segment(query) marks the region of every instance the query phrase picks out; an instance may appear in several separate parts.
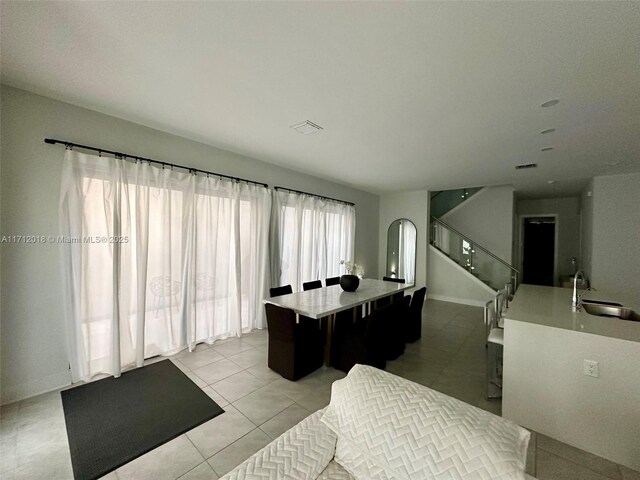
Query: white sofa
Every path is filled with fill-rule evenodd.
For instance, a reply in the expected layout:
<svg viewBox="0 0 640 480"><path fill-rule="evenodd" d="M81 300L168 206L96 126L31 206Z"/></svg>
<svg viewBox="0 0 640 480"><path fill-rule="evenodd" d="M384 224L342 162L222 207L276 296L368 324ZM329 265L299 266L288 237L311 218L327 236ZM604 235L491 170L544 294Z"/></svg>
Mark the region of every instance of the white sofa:
<svg viewBox="0 0 640 480"><path fill-rule="evenodd" d="M414 479L532 479L524 473L529 433L512 422L425 387L372 367L356 365L344 379L334 382L330 405L309 416L224 476L223 480L306 479L337 480Z"/></svg>

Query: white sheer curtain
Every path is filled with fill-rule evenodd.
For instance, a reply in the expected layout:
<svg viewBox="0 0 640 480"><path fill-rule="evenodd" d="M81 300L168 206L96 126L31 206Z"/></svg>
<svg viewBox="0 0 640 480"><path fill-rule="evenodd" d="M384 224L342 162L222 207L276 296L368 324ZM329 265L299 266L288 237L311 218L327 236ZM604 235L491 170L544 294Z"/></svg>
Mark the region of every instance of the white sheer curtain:
<svg viewBox="0 0 640 480"><path fill-rule="evenodd" d="M60 206L61 234L71 240L62 247L64 292L73 380L88 380L98 374L118 375L125 368L142 365L145 358L160 354L171 354L200 342L237 335L266 325L261 300L266 294L268 274L268 235L271 198L267 188L155 167L143 162L132 163L123 159L104 158L67 150L64 162Z"/></svg>
<svg viewBox="0 0 640 480"><path fill-rule="evenodd" d="M340 264L340 260L354 260L355 220L355 208L351 205L318 197L280 190L273 191L273 200L271 224L271 269L273 286L291 284L294 290L301 290L303 282L340 275L344 269Z"/></svg>
<svg viewBox="0 0 640 480"><path fill-rule="evenodd" d="M406 283L415 283L415 268L416 246L416 229L413 223L404 220L400 222L399 231L399 278L404 278Z"/></svg>

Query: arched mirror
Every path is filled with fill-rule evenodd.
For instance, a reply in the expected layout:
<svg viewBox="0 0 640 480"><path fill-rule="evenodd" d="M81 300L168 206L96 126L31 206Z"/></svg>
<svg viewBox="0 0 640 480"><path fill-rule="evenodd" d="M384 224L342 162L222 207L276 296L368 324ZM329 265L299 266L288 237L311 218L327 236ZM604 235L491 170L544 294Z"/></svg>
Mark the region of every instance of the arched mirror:
<svg viewBox="0 0 640 480"><path fill-rule="evenodd" d="M415 283L415 265L417 232L414 224L410 220L404 219L397 219L388 227L387 246L387 253L386 276L394 278L404 278L406 283Z"/></svg>

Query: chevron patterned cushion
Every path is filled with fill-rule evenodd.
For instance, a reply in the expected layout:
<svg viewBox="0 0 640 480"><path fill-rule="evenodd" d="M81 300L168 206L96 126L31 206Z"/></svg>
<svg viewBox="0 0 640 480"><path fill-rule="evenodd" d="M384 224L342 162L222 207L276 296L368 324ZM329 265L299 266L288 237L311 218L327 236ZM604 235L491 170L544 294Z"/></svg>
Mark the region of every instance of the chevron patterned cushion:
<svg viewBox="0 0 640 480"><path fill-rule="evenodd" d="M514 423L431 389L369 366L355 365L344 379L334 382L330 403L321 420L338 435L334 460L339 463L357 480L398 479L480 479L485 480L524 479L526 454L530 433Z"/></svg>
<svg viewBox="0 0 640 480"><path fill-rule="evenodd" d="M325 410L319 410L302 421L294 427L283 434L223 477L220 480L297 480L316 479L327 469L334 456L336 435L319 420ZM328 471L329 476L319 477L349 480L350 478L339 466L333 465Z"/></svg>
<svg viewBox="0 0 640 480"><path fill-rule="evenodd" d="M333 460L327 465L327 466L321 474L317 478L317 480L355 480L342 466Z"/></svg>

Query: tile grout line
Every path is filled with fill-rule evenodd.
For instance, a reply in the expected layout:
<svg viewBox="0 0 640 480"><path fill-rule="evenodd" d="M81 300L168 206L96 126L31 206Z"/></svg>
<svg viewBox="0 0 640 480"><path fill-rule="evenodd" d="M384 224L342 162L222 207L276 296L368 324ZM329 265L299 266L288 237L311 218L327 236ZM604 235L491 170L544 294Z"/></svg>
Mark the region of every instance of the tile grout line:
<svg viewBox="0 0 640 480"><path fill-rule="evenodd" d="M251 423L256 427L243 435L221 449L217 451L209 457L205 458L204 462L208 463L211 458L219 453L235 444L239 441L253 432L258 430L269 438L270 440L268 444L272 443L276 439L260 428L265 424L272 419L279 415L287 409L294 405L297 405L301 408L306 411L308 411L310 416L313 412L309 412L309 410L302 406L298 404L294 400L294 403L286 407L282 410L277 413L261 424L257 425L250 419L244 415L241 411L234 406L235 409L242 415ZM219 476L224 476L226 474L221 474L214 468L209 464L212 469ZM253 452L248 458L258 452ZM201 454L203 457L205 456Z"/></svg>
<svg viewBox="0 0 640 480"><path fill-rule="evenodd" d="M538 459L537 451L538 449L542 450L546 453L554 456L570 463L576 465L585 469L593 472L601 476L610 480L620 480L624 478L620 469L620 465L607 459L603 457L598 456L586 451L578 449L581 452L596 456L597 458L610 462L615 466L618 471L619 475L617 478L611 477L591 468L585 464L581 464L540 446L539 445L536 438L536 464ZM570 446L572 445L566 444Z"/></svg>
<svg viewBox="0 0 640 480"><path fill-rule="evenodd" d="M279 380L279 379L270 382L248 393L243 395L232 402L226 398L212 386L215 384L206 385L211 388L219 395L227 401L229 405L234 405L232 404L240 400L262 388L266 387ZM219 381L222 381L228 379L240 372L237 373L224 378ZM255 378L259 380L263 380L256 377ZM249 371L248 373L251 375ZM287 394L282 394L285 395Z"/></svg>
<svg viewBox="0 0 640 480"><path fill-rule="evenodd" d="M204 454L200 451L193 441L189 438L188 434L192 429L184 433L183 433L183 434L191 444L196 450L203 459L204 462L206 462L206 458Z"/></svg>
<svg viewBox="0 0 640 480"><path fill-rule="evenodd" d="M204 387L200 387L202 390L209 387L211 388L226 401L235 408L241 413L233 404L243 398L255 392L260 389L268 386L275 382L281 379L275 379L240 397L233 401L230 401L214 388L215 383L228 379L233 376L238 374L242 372L246 372L250 375L258 380L266 380L259 377L248 371L249 369L261 364L259 363L245 367L243 367L234 362L227 357L223 359L227 359L243 370L240 371L227 376L220 379L215 382L206 384ZM297 403L297 401L285 393L281 394L295 403ZM188 371L193 374L197 377L202 381L206 383L203 379L196 374L192 369ZM210 365L219 361L221 361L217 360L208 364L207 365ZM252 347L250 348L257 351L260 351ZM205 365L197 368L203 368ZM289 406L284 409L289 408L290 404ZM269 420L272 418L274 417L270 417ZM276 415L280 413L279 411Z"/></svg>
<svg viewBox="0 0 640 480"><path fill-rule="evenodd" d="M450 355L448 361L438 376L433 382L432 385L436 383L440 378L440 377L444 375L444 370L450 365L453 360L453 357L457 355L460 350L462 349L462 345L466 342L466 338L465 341L461 343L459 347ZM450 323L451 317L448 322L447 320L447 325ZM440 329L440 330L444 329L444 326Z"/></svg>
<svg viewBox="0 0 640 480"><path fill-rule="evenodd" d="M229 444L217 451L209 457L204 460L216 474L218 476L224 476L226 474L220 474L209 462L209 460L226 449L230 447L248 435L256 430L261 430L257 425L256 427L240 437L235 440ZM266 435L270 438L264 431L265 435ZM252 456L253 454L249 455ZM234 467L233 466L232 471ZM258 452L253 452L256 453Z"/></svg>
<svg viewBox="0 0 640 480"><path fill-rule="evenodd" d="M207 384L203 387L199 387L202 391L206 388L211 388L226 401L239 413L251 423L255 428L251 430L237 439L233 442L212 454L210 457L206 457L203 452L199 449L189 437L187 431L183 434L200 455L204 462L201 462L189 471L185 472L178 477L177 478L186 474L198 467L202 463L206 463L214 472L218 476L219 476L218 472L208 463L208 460L221 451L228 447L232 445L242 438L243 438L251 432L259 428L255 423L248 418L238 409L233 405L233 402L229 402L225 397L215 390L212 386L214 384ZM220 381L224 380L238 373L246 371L249 368L251 368L256 365L252 365L254 366L247 367L234 374L230 375L219 380ZM219 361L223 359L217 360L197 368L201 368L205 366L210 365ZM199 378L204 382L205 381L196 374L196 373L189 369L189 371ZM215 352L221 355L224 359L228 359L225 355L219 352ZM242 369L243 367L229 359L233 363ZM244 353L242 352L250 350L248 349L238 353ZM253 376L250 371L246 373L248 373ZM258 351L252 347L249 348ZM229 343L231 342L226 342ZM193 352L188 352L191 353ZM263 387L258 387L261 388ZM222 408L224 407L219 407Z"/></svg>
<svg viewBox="0 0 640 480"><path fill-rule="evenodd" d="M187 475L192 472L204 463L205 465L206 463L216 475L217 477L217 473L213 469L208 463L206 459L204 460L197 465L183 474L182 474L174 480L178 480L186 475Z"/></svg>

